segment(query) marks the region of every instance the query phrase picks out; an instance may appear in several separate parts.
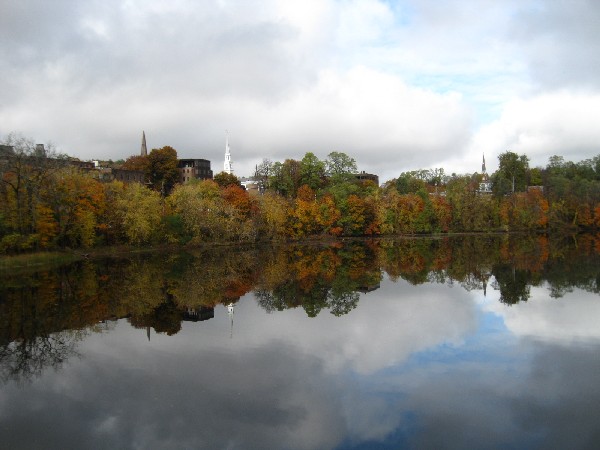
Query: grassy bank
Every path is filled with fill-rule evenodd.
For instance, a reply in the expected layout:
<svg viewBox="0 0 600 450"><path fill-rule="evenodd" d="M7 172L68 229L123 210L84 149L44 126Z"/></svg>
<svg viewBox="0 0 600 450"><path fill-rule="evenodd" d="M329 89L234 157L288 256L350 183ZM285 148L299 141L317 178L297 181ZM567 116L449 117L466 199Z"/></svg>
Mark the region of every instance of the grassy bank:
<svg viewBox="0 0 600 450"><path fill-rule="evenodd" d="M108 257L117 257L135 254L162 252L169 252L181 250L183 247L175 245L162 245L156 246L136 247L124 245L101 247L86 249L40 252L16 255L0 255L0 274L10 273L20 271L36 270L54 267L86 259L94 259Z"/></svg>
<svg viewBox="0 0 600 450"><path fill-rule="evenodd" d="M187 251L197 249L214 249L231 247L240 248L250 248L256 246L292 243L302 243L314 245L330 244L334 242L343 242L355 240L435 239L454 236L477 235L489 235L506 234L506 232L466 232L462 233L406 234L338 237L327 235L317 236L296 240L267 241L251 242L205 242L194 245L167 244L138 247L127 245L118 245L75 250L50 251L16 255L0 255L0 274L12 273L18 271L38 270L51 267L55 267L81 260L90 259L106 258L148 253ZM509 233L515 235L520 233Z"/></svg>
<svg viewBox="0 0 600 450"><path fill-rule="evenodd" d="M0 256L0 272L2 273L13 272L46 267L58 266L79 260L83 257L81 253L69 252L39 252L39 253L5 256Z"/></svg>

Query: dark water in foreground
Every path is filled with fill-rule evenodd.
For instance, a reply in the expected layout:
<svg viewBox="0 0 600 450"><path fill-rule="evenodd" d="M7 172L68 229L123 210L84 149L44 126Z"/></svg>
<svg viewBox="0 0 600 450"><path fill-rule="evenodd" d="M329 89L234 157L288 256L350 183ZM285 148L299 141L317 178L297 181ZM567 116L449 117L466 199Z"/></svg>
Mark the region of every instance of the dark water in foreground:
<svg viewBox="0 0 600 450"><path fill-rule="evenodd" d="M343 449L430 448L600 448L600 237L583 236L558 240L504 236L345 243L333 246L289 246L278 249L226 250L85 262L55 270L0 277L0 447L14 449L119 448Z"/></svg>

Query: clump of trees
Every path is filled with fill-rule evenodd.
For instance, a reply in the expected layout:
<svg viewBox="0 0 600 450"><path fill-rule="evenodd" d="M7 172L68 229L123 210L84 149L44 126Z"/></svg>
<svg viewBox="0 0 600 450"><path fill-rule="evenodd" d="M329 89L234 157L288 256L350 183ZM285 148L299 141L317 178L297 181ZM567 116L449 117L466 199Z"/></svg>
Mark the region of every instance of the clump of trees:
<svg viewBox="0 0 600 450"><path fill-rule="evenodd" d="M122 168L128 170L135 170L144 172L146 184L150 185L153 189L160 192L164 195L168 195L178 181L179 177L177 153L175 149L169 146L166 146L159 149L152 149L150 153L146 156L138 155L131 156L123 163Z"/></svg>
<svg viewBox="0 0 600 450"><path fill-rule="evenodd" d="M530 168L527 156L506 152L499 156L499 169L491 176L492 194L480 190L483 174L446 176L443 169L407 171L380 187L372 181L358 180L356 160L341 152L331 152L324 161L308 151L301 160L287 159L282 162L263 161L256 169L255 177L261 195L249 195L234 175L222 173L209 180L178 184L177 153L171 146L152 150L147 157L136 156L127 159L122 167L144 171L146 184L101 183L94 175L95 171L85 172L72 165L66 156L58 155L51 149L43 150L31 141L11 134L0 149L0 254L55 248L81 248L120 244L145 245L162 243L197 244L204 242L252 242L268 240L302 239L326 236L359 236L484 231L590 230L600 228L600 155L578 163L568 162L558 156L552 157L545 168Z"/></svg>

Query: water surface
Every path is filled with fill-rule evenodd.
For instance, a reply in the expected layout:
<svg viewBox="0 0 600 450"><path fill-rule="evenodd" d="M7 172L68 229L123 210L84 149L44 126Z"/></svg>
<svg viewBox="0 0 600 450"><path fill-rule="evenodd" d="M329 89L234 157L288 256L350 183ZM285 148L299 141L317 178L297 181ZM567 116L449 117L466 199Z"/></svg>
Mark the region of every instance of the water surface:
<svg viewBox="0 0 600 450"><path fill-rule="evenodd" d="M469 236L455 238L358 241L337 244L157 255L115 260L87 261L58 269L3 277L0 286L0 448L214 448L357 449L368 448L599 448L600 374L600 238L589 236L552 240L543 237Z"/></svg>

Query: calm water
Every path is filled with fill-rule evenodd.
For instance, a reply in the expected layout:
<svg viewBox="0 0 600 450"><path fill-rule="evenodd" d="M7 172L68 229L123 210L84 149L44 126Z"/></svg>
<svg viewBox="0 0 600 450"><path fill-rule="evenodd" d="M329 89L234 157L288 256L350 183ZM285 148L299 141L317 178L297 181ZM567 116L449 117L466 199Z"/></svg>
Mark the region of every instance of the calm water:
<svg viewBox="0 0 600 450"><path fill-rule="evenodd" d="M600 236L557 239L501 236L366 242L350 242L334 246L300 246L145 256L132 259L93 261L41 272L6 275L0 278L0 447L15 449L111 448L309 449L462 448L600 448Z"/></svg>

